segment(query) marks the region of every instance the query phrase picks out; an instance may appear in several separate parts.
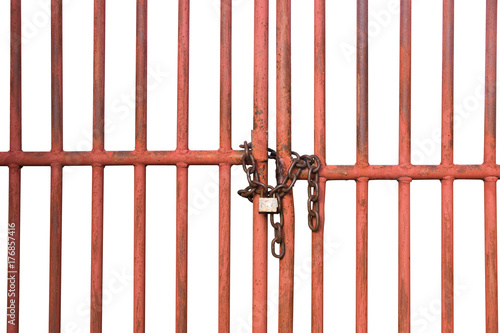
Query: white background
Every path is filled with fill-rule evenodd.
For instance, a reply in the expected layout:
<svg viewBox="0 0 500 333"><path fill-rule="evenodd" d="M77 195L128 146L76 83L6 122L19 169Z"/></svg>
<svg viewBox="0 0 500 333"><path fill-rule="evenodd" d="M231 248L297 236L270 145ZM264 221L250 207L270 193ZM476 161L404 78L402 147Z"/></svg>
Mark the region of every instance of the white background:
<svg viewBox="0 0 500 333"><path fill-rule="evenodd" d="M218 167L192 166L189 170L189 266L188 325L190 332L217 332L218 291ZM397 164L398 155L399 9L398 0L370 0L369 116L370 164ZM485 15L485 1L456 0L455 11L455 164L481 164L483 156ZM105 332L130 332L133 325L133 170L131 166L105 168L104 263L104 306L103 325ZM442 28L442 0L413 0L412 163L417 164L440 164ZM147 167L147 309L146 326L148 332L174 332L175 312L175 167ZM331 1L327 1L327 160L329 164L353 164L355 160L355 51L356 1ZM44 332L48 324L50 171L48 167L26 167L22 169L21 276L20 332ZM88 332L89 328L91 216L91 167L64 167L62 301L62 333ZM328 182L326 198L325 267L325 332L355 332L355 182ZM411 188L411 292L412 332L440 332L440 181L413 181ZM484 234L482 181L455 181L455 332L484 332ZM106 150L134 150L135 18L135 0L107 0L106 43ZM93 0L68 0L64 4L64 150L91 150L92 108ZM217 0L191 0L190 149L218 149L219 118L219 6ZM397 332L397 183L393 181L371 181L369 188L369 332ZM149 38L148 149L155 150L176 149L177 0L149 0ZM50 151L50 31L49 0L23 0L23 150L28 151ZM292 69L293 149L302 154L313 152L313 1L292 0ZM233 167L231 274L231 332L251 332L252 240L251 204L235 194L247 181L239 167ZM233 149L249 138L252 127L253 79L253 0L233 0ZM296 247L295 332L307 332L310 328L310 233L306 220L306 185L301 181L296 187ZM9 150L9 1L0 1L0 151ZM275 143L275 0L270 0L270 146ZM269 256L269 332L277 331L278 261ZM8 204L8 169L0 166L0 247L5 247ZM6 255L0 259L0 275L6 276ZM6 298L5 288L0 288L0 300ZM0 327L5 328L5 316L0 316ZM0 312L5 312L5 302L0 302Z"/></svg>

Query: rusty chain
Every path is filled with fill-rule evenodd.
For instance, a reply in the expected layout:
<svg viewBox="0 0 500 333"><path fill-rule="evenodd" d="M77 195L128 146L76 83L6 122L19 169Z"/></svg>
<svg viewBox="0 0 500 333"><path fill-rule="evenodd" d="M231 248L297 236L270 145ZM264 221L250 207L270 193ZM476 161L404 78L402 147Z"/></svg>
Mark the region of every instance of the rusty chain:
<svg viewBox="0 0 500 333"><path fill-rule="evenodd" d="M313 231L317 231L320 225L319 208L319 179L320 159L315 155L300 155L296 152L292 152L292 162L286 174L281 182L278 181L279 177L279 161L276 157L276 152L268 147L268 159L275 159L277 164L276 172L277 184L275 187L261 183L256 166L256 161L252 154L252 144L245 141L240 147L245 149L245 153L242 158L242 163L243 169L246 174L249 185L244 189L238 191L238 194L252 202L255 194L256 193L265 198L276 198L278 205L276 213L280 215L280 220L275 222L274 213L270 213L270 222L275 232L275 236L271 243L271 251L273 256L280 259L284 256L285 250L282 233L284 221L284 216L282 206L282 199L294 186L300 174L304 170L308 170L308 199L307 203L308 213L308 222L309 228ZM276 253L276 244L280 244L280 253Z"/></svg>

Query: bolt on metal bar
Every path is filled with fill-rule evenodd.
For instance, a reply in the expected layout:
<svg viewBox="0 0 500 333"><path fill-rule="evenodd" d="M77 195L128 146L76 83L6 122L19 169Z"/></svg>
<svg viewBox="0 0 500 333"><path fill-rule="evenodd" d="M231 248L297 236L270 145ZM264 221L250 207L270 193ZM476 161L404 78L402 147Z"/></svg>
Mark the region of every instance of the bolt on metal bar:
<svg viewBox="0 0 500 333"><path fill-rule="evenodd" d="M356 56L357 60L357 101L356 105L357 109L357 150L356 165L364 166L368 165L368 0L357 0L357 52ZM356 292L356 331L359 333L367 332L367 315L368 309L367 294L368 243L368 178L361 177L356 180Z"/></svg>
<svg viewBox="0 0 500 333"><path fill-rule="evenodd" d="M314 0L315 22L314 27L314 70L314 153L319 159L322 165L326 165L326 144L325 85L325 67L326 63L325 38L325 31L326 27L325 16L325 0ZM326 180L322 178L319 183L319 225L317 231L312 233L311 253L312 257L311 264L311 332L315 333L319 333L323 332L323 305L324 291L323 287L324 235L325 213L324 207L325 199Z"/></svg>
<svg viewBox="0 0 500 333"><path fill-rule="evenodd" d="M484 186L485 214L485 271L486 332L498 332L498 284L497 261L497 195L496 184L499 176L485 178ZM486 51L485 92L485 124L484 153L484 163L490 165L496 165L496 100L497 60L497 0L487 0L486 7Z"/></svg>
<svg viewBox="0 0 500 333"><path fill-rule="evenodd" d="M411 0L401 0L400 13L400 80L399 133L399 165L408 166L411 164ZM399 204L398 262L398 320L399 332L404 332L409 333L411 324L410 299L410 186L411 178L407 177L398 178Z"/></svg>
<svg viewBox="0 0 500 333"><path fill-rule="evenodd" d="M276 136L277 158L279 162L280 174L280 183L291 165L291 0L277 0L276 5L276 82L277 86L276 127ZM283 240L286 250L286 255L279 261L279 313L278 317L280 333L293 332L294 262L295 223L293 197L293 191L282 198L282 208L284 221L283 232Z"/></svg>
<svg viewBox="0 0 500 333"><path fill-rule="evenodd" d="M176 257L176 333L187 333L187 292L188 228L188 165L182 162L176 164L177 168L176 185L177 189L176 200L176 246L177 250ZM178 74L177 97L177 150L183 152L188 151L188 132L189 128L188 119L189 83L189 16L190 0L179 0L178 29Z"/></svg>
<svg viewBox="0 0 500 333"><path fill-rule="evenodd" d="M134 333L145 333L145 313L146 263L146 168L144 164L134 164L134 193L135 197L134 204ZM137 0L137 9L136 20L137 24L136 35L136 108L135 150L139 152L143 152L147 150L147 4L147 0Z"/></svg>
<svg viewBox="0 0 500 333"><path fill-rule="evenodd" d="M7 333L19 333L20 308L19 297L20 290L19 286L20 266L20 196L21 174L20 166L12 163L9 167L9 200L7 236L8 234L7 279ZM10 66L10 152L16 152L22 150L21 141L21 82L22 78L21 73L21 52L22 48L21 33L21 0L11 0L11 5Z"/></svg>
<svg viewBox="0 0 500 333"><path fill-rule="evenodd" d="M50 287L49 310L49 332L52 333L60 332L61 314L61 272L62 220L62 165L53 163L51 167L50 234ZM63 16L62 0L51 0L51 88L52 92L51 105L52 143L51 153L60 153L63 149L63 97L62 72L63 68L62 49L62 14Z"/></svg>
<svg viewBox="0 0 500 333"><path fill-rule="evenodd" d="M268 99L269 21L269 0L254 0L254 91L252 145L252 151L256 160L257 170L260 181L267 186L268 180L268 163L267 158L268 136ZM258 203L260 197L257 192L253 202L253 238L252 297L252 329L254 333L267 333L267 319L268 305L267 301L268 285L267 278L268 254L268 223L267 216L259 213Z"/></svg>
<svg viewBox="0 0 500 333"><path fill-rule="evenodd" d="M447 176L441 180L442 203L441 208L442 221L441 232L442 236L441 253L442 262L441 267L441 322L442 332L447 333L452 333L454 330L454 274L453 245L454 241L453 236L453 191L454 177ZM453 100L454 84L454 0L443 0L443 45L442 78L442 135L441 164L448 166L453 164L453 116L454 104Z"/></svg>
<svg viewBox="0 0 500 333"><path fill-rule="evenodd" d="M91 333L102 333L102 315L103 269L103 222L104 166L95 163L92 167L92 225L91 258L91 293L90 316L90 329ZM104 106L105 102L104 98L105 84L105 38L106 0L94 0L94 31L93 98L93 151L104 151Z"/></svg>
<svg viewBox="0 0 500 333"><path fill-rule="evenodd" d="M219 166L219 313L219 321L218 328L220 333L230 333L230 244L231 186L231 165L222 163ZM232 4L231 0L221 0L220 3L221 10L220 15L220 127L219 131L220 141L220 149L228 152L231 148L231 139L232 135L231 126L231 85L232 81L231 72L231 54L232 46L231 41L232 31Z"/></svg>

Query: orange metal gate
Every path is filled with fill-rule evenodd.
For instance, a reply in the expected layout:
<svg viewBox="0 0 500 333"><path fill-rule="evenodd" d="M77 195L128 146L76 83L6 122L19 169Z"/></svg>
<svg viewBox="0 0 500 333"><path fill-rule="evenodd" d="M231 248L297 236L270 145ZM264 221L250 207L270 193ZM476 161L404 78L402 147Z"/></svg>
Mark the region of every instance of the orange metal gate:
<svg viewBox="0 0 500 333"><path fill-rule="evenodd" d="M134 332L145 332L145 204L146 165L177 165L177 181L176 332L187 332L187 253L188 197L187 186L189 165L219 165L219 332L229 332L230 272L230 214L231 166L244 162L244 151L231 148L231 0L221 0L220 91L220 149L215 151L192 151L188 145L189 44L189 0L179 0L177 131L177 149L173 151L148 151L146 143L147 89L147 0L137 0L136 121L136 147L132 152L104 150L104 94L105 0L94 0L94 104L93 149L89 152L62 151L62 0L51 0L52 102L52 148L50 152L23 152L21 145L21 0L11 0L11 72L10 151L0 153L0 166L9 166L8 272L7 333L19 332L19 298L20 200L21 166L51 166L51 175L49 332L60 332L61 288L62 167L72 165L92 166L92 180L91 333L102 332L103 184L103 168L108 165L134 165L135 194L134 219ZM453 332L453 183L455 179L484 179L485 201L486 329L488 333L498 332L496 184L500 171L496 161L496 70L497 48L497 0L487 0L486 59L486 86L484 163L480 165L455 165L453 161L453 106L454 0L443 0L442 161L440 165L412 165L410 156L411 64L411 0L400 0L400 140L398 165L368 165L368 0L357 0L357 161L355 165L325 165L325 0L315 0L314 131L315 153L320 161L318 230L312 233L312 332L323 332L323 248L325 185L327 180L356 180L356 332L367 332L368 182L374 179L390 179L399 181L399 332L410 332L410 181L422 179L442 180L442 332ZM268 181L268 37L269 33L268 0L254 0L254 124L252 134L252 152L258 177L265 186ZM291 149L291 43L290 0L277 0L277 78L277 157L280 175L285 175L294 160ZM253 243L253 332L267 332L267 299L268 215L259 213L258 200L254 200ZM282 199L283 226L282 235L286 253L279 262L279 332L293 332L294 222L293 195L291 189ZM307 179L306 172L299 172L299 179Z"/></svg>

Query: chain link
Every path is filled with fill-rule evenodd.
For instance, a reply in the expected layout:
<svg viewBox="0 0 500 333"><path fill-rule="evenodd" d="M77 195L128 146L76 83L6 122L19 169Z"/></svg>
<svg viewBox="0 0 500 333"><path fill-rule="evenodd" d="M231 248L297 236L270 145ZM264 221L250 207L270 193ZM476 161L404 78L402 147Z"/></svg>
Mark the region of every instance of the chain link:
<svg viewBox="0 0 500 333"><path fill-rule="evenodd" d="M256 161L252 154L252 144L245 141L240 147L245 149L245 153L242 158L242 163L243 169L246 174L249 185L244 189L238 191L239 195L253 202L253 198L256 193L263 197L272 197L277 199L278 205L277 212L280 216L280 221L275 221L274 214L270 212L270 221L271 225L274 229L275 236L271 243L271 251L273 256L280 259L284 257L285 249L282 231L283 231L284 217L282 206L282 198L292 189L299 177L300 173L304 170L308 170L308 199L307 203L309 228L313 231L317 231L320 225L319 208L319 179L320 159L315 155L300 155L296 152L292 152L292 162L286 174L281 182L278 181L279 177L279 161L276 157L276 152L268 147L268 159L276 159L277 166L276 171L277 184L275 187L261 183L256 166ZM280 252L276 253L276 244L280 245Z"/></svg>

